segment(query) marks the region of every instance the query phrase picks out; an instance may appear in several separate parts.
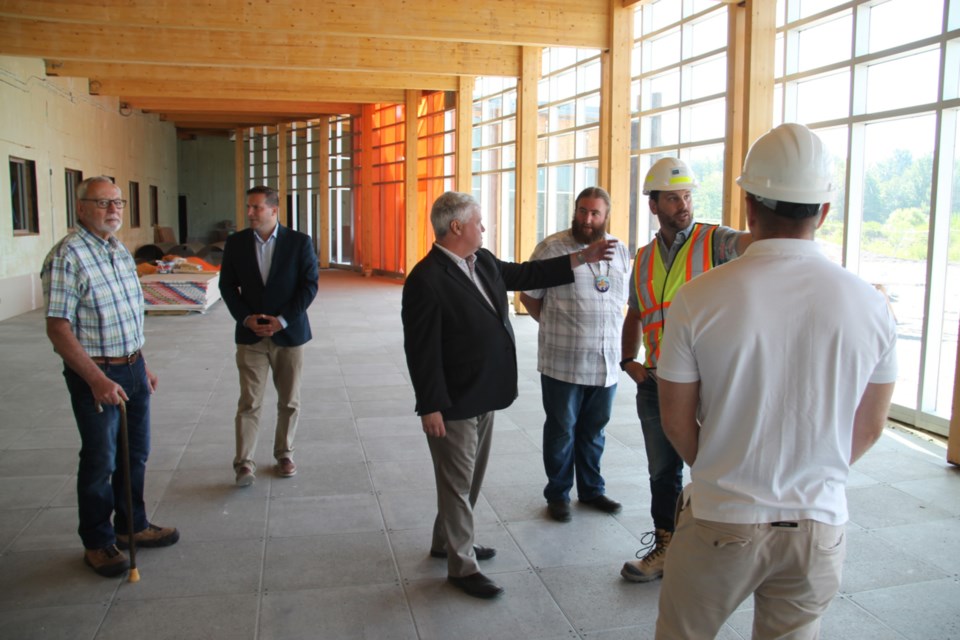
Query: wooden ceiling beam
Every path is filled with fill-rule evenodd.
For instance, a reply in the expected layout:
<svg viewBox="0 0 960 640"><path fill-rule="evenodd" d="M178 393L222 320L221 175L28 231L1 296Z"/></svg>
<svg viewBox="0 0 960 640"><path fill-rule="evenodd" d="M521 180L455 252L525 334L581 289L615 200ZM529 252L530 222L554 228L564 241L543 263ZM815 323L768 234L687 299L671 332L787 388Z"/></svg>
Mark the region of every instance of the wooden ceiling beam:
<svg viewBox="0 0 960 640"><path fill-rule="evenodd" d="M252 66L271 69L308 69L334 71L395 73L398 69L407 74L517 76L519 72L519 47L499 44L479 44L363 37L327 36L320 34L303 35L290 31L255 34L233 31L206 31L201 34L195 29L176 27L126 27L121 29L107 24L88 25L7 17L0 13L0 55L15 55L67 61L115 62L180 65L201 65L242 68Z"/></svg>
<svg viewBox="0 0 960 640"><path fill-rule="evenodd" d="M459 0L407 0L403 2L384 2L380 0L325 0L321 2L307 2L303 0L272 0L268 2L238 2L234 0L209 0L199 3L189 0L79 0L0 0L0 18L53 19L86 27L101 26L113 31L141 27L152 29L176 26L192 29L254 32L243 39L261 47L263 37L271 34L298 33L302 39L337 35L350 38L379 37L435 41L488 43L497 42L525 46L570 46L606 48L610 0L539 0L535 2L495 0L473 0L466 6Z"/></svg>
<svg viewBox="0 0 960 640"><path fill-rule="evenodd" d="M119 98L131 107L145 112L168 113L212 113L263 114L267 116L298 116L308 114L339 114L360 115L361 108L359 104L344 102L313 102L290 100L290 101L263 99L225 100L214 98L192 98L172 99L140 96L136 95L124 95Z"/></svg>
<svg viewBox="0 0 960 640"><path fill-rule="evenodd" d="M286 70L251 68L244 69L203 66L185 66L86 62L45 60L47 72L49 76L80 77L103 82L107 80L124 81L159 81L177 84L184 82L210 82L223 84L252 85L263 86L265 91L270 91L272 87L290 87L321 86L347 88L352 90L385 89L451 91L457 88L457 76L449 76L421 74L366 72L334 72L307 70Z"/></svg>
<svg viewBox="0 0 960 640"><path fill-rule="evenodd" d="M228 83L204 81L184 81L174 85L165 80L117 79L106 78L102 80L89 80L89 91L91 95L121 96L126 95L161 98L200 98L228 100L248 99L254 95L268 97L273 100L350 102L363 103L399 103L403 101L404 91L399 89L356 89L340 87L306 86L288 86L252 82Z"/></svg>

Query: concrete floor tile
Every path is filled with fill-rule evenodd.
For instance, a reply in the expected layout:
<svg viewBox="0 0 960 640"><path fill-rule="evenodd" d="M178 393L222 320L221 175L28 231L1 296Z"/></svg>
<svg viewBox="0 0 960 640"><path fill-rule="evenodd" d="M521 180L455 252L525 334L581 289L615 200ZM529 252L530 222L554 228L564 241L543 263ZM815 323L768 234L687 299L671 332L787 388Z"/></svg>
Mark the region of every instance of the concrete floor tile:
<svg viewBox="0 0 960 640"><path fill-rule="evenodd" d="M0 628L15 634L16 640L87 640L94 638L106 612L106 606L70 605L66 606L54 606L0 611Z"/></svg>
<svg viewBox="0 0 960 640"><path fill-rule="evenodd" d="M183 537L174 546L160 548L142 548L137 550L136 558L141 580L136 583L122 582L118 596L119 600L144 600L232 594L256 594L259 590L265 547L263 539L196 541ZM189 574L190 580L182 579Z"/></svg>
<svg viewBox="0 0 960 640"><path fill-rule="evenodd" d="M103 606L107 604L116 592L122 578L104 578L95 573L83 563L83 547L77 537L73 548L51 549L6 553L0 556L0 610L10 610L81 604Z"/></svg>
<svg viewBox="0 0 960 640"><path fill-rule="evenodd" d="M924 582L948 577L943 569L918 559L922 555L932 556L935 561L944 549L928 549L923 540L914 537L907 538L903 536L915 536L918 532L916 527L909 526L887 529L857 531L848 526L847 533L846 558L844 563L841 593L849 594L916 582ZM960 533L958 535L953 548L960 548ZM911 540L908 545L903 544L907 539ZM952 526L960 524L955 521Z"/></svg>
<svg viewBox="0 0 960 640"><path fill-rule="evenodd" d="M335 638L339 640L416 640L418 636L402 588L397 585L373 585L290 591L271 591L263 597L259 640L315 640L319 638ZM377 615L370 616L369 611L376 611Z"/></svg>
<svg viewBox="0 0 960 640"><path fill-rule="evenodd" d="M386 534L382 532L352 532L312 536L269 539L263 573L263 587L267 592L342 587L346 586L397 585L401 582L387 542Z"/></svg>
<svg viewBox="0 0 960 640"><path fill-rule="evenodd" d="M660 590L659 582L640 584L626 582L619 575L621 563L603 565L553 567L540 569L539 575L563 612L577 631L586 636L600 631L655 623Z"/></svg>
<svg viewBox="0 0 960 640"><path fill-rule="evenodd" d="M469 596L444 580L425 580L412 582L406 587L411 608L421 639L438 640L454 638L458 640L478 640L492 638L507 640L553 640L572 636L573 629L547 589L533 571L496 574L492 579L506 591L494 600L479 600Z"/></svg>
<svg viewBox="0 0 960 640"><path fill-rule="evenodd" d="M850 600L909 640L947 639L960 637L960 609L957 605L960 600L960 583L954 578L892 587L851 595ZM873 636L863 635L865 639Z"/></svg>
<svg viewBox="0 0 960 640"><path fill-rule="evenodd" d="M904 492L887 485L876 485L849 489L847 492L850 520L867 529L880 528L943 519L949 517L949 513L934 507L929 507L922 501Z"/></svg>
<svg viewBox="0 0 960 640"><path fill-rule="evenodd" d="M43 476L24 476L0 477L0 511L8 509L17 509L48 506L68 482L76 482L72 475L45 475Z"/></svg>
<svg viewBox="0 0 960 640"><path fill-rule="evenodd" d="M96 640L127 640L144 636L149 629L151 637L160 640L198 640L254 638L257 615L257 596L251 594L237 595L232 594L191 597L173 597L145 600L119 600L111 605Z"/></svg>
<svg viewBox="0 0 960 640"><path fill-rule="evenodd" d="M876 535L883 539L900 553L910 565L908 575L923 571L925 568L934 567L948 574L960 576L960 518L955 517L924 523L922 527L914 524L886 528L875 531Z"/></svg>
<svg viewBox="0 0 960 640"><path fill-rule="evenodd" d="M270 499L270 517L268 525L268 535L273 538L283 537L307 536L336 533L383 531L384 525L379 506L374 495L368 493L310 497L276 498Z"/></svg>

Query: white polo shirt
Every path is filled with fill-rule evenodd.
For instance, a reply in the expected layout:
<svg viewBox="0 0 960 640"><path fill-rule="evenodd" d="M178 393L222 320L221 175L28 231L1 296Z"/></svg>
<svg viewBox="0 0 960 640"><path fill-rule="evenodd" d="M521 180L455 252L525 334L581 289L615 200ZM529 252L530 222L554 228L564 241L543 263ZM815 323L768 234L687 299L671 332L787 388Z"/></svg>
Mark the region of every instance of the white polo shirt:
<svg viewBox="0 0 960 640"><path fill-rule="evenodd" d="M896 325L883 294L857 276L828 260L814 241L779 239L753 242L741 258L714 269L683 285L672 303L658 362L658 377L675 382L701 382L701 427L697 458L691 470L693 514L701 519L738 524L811 519L838 526L848 519L845 490L851 452L854 415L867 384L896 381Z"/></svg>

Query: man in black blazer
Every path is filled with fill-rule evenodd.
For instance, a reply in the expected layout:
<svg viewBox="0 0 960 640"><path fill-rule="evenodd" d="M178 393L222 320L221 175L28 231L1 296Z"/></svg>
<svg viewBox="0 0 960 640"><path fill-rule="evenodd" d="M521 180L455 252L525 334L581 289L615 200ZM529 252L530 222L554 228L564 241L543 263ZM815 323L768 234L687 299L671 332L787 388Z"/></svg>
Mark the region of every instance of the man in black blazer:
<svg viewBox="0 0 960 640"><path fill-rule="evenodd" d="M434 466L438 497L438 513L434 524L430 556L448 559L448 580L472 596L491 599L504 591L480 572L477 561L493 557L496 550L474 545L473 508L478 498L489 455L495 411L509 406L517 396L517 371L515 339L509 317L506 291L550 287L572 282L574 267L611 258L614 241L601 239L578 252L546 260L518 264L501 261L481 247L483 228L479 204L467 193L446 192L432 206L431 221L437 241L432 249L410 272L403 288L402 313L406 359L416 398L416 410L426 434Z"/></svg>
<svg viewBox="0 0 960 640"><path fill-rule="evenodd" d="M243 487L254 484L256 465L253 458L256 445L261 407L269 370L273 371L274 384L278 394L278 412L274 443L275 470L279 477L289 477L297 473L292 454L299 413L303 346L312 336L306 311L318 291L318 266L316 254L309 236L278 224L279 197L277 191L264 185L248 189L246 205L249 228L229 236L225 244L219 285L222 296L236 322L235 339L237 346L236 356L241 390L235 422L236 438L236 455L233 462L237 485Z"/></svg>

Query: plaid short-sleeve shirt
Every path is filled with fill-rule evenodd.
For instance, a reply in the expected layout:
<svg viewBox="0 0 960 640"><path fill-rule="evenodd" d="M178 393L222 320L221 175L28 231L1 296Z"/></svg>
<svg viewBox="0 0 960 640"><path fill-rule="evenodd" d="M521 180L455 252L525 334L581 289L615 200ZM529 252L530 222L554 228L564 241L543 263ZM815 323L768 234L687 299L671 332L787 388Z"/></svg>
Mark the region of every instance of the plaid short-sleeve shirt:
<svg viewBox="0 0 960 640"><path fill-rule="evenodd" d="M525 292L530 296L542 300L539 327L538 370L546 376L572 384L605 387L615 384L619 379L620 341L630 264L629 252L623 243L617 243L612 261L581 265L574 269L575 281L571 284ZM545 259L573 253L586 247L575 239L569 229L546 237L535 249L530 259ZM606 291L599 291L597 284L598 276L605 278Z"/></svg>
<svg viewBox="0 0 960 640"><path fill-rule="evenodd" d="M114 237L104 240L80 225L77 230L69 234L53 247L45 259L41 272L42 286L47 308L46 317L68 319L80 344L90 357L121 357L138 351L144 344L143 322L144 302L134 260L127 249Z"/></svg>

